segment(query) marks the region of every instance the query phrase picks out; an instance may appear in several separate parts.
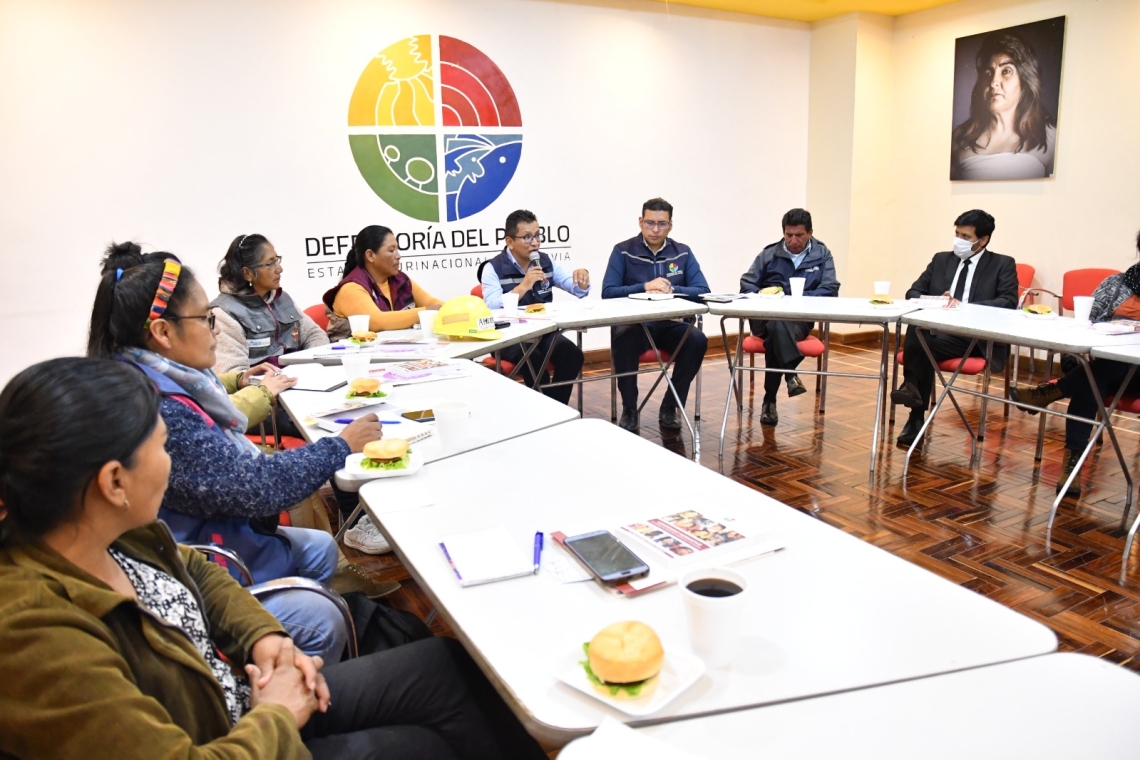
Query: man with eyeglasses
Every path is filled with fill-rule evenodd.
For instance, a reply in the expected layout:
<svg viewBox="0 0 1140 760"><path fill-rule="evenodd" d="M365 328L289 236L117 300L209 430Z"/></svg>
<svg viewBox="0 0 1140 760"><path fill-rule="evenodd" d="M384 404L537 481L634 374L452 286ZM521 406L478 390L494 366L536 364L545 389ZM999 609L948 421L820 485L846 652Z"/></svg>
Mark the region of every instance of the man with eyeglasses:
<svg viewBox="0 0 1140 760"><path fill-rule="evenodd" d="M710 293L709 286L691 249L669 238L672 225L673 206L661 197L644 202L639 223L642 233L616 245L611 253L603 284L602 298L621 298L638 293L675 293L692 296ZM681 321L657 321L646 325L658 349L674 355L672 381L683 407L691 383L699 370L707 349L707 339L703 332L693 329L680 344L689 327ZM650 347L641 324L617 326L611 330L611 350L614 373L619 374L637 371L640 355ZM617 379L623 407L619 427L632 432L639 431L637 375ZM680 431L681 421L673 394L667 390L659 411L659 424L662 431Z"/></svg>
<svg viewBox="0 0 1140 760"><path fill-rule="evenodd" d="M553 287L557 287L581 299L590 292L589 272L585 269L576 269L570 272L541 250L541 229L535 214L526 210L516 210L507 217L505 224L506 247L500 254L480 265L479 275L484 300L490 309L501 309L503 292L518 294L520 307L553 302ZM553 383L559 383L577 379L583 365L583 354L576 344L557 332L543 337L531 355L531 363L538 363L550 352L550 363L553 367ZM559 385L542 391L550 398L568 405L573 385ZM522 361L524 350L518 345L501 350L501 358L516 364ZM528 384L533 385L534 376L528 363L523 363L520 371ZM551 376L543 368L544 381Z"/></svg>
<svg viewBox="0 0 1140 760"><path fill-rule="evenodd" d="M811 214L803 208L793 208L782 217L783 239L764 248L740 280L741 293L757 293L767 288L780 287L783 294L790 294L790 278L804 278L803 296L837 296L840 284L837 280L832 254L823 242L814 238ZM777 320L750 320L750 332L765 341L766 368L794 370L805 359L797 344L809 335L814 325L811 321L796 322ZM760 421L762 425L771 426L778 424L776 401L781 379L785 381L789 398L805 393L806 389L796 372L765 372L764 377L764 393Z"/></svg>

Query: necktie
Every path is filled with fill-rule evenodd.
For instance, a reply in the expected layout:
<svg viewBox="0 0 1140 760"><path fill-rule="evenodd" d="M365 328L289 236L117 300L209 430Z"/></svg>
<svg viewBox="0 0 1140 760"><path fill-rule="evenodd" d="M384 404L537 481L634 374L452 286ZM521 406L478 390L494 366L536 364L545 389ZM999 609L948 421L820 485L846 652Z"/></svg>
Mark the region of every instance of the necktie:
<svg viewBox="0 0 1140 760"><path fill-rule="evenodd" d="M962 301L964 297L967 278L973 257L964 261L955 288L953 295L954 300Z"/></svg>

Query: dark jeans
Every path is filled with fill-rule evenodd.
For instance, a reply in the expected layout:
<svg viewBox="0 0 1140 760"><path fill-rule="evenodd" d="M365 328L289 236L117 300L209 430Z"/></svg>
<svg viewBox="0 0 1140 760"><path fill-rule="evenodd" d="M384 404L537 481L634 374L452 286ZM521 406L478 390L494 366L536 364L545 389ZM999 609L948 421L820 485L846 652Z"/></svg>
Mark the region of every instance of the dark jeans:
<svg viewBox="0 0 1140 760"><path fill-rule="evenodd" d="M546 755L527 733L457 640L432 638L326 667L323 671L330 687L331 704L327 713L315 713L300 733L314 758L408 760L513 758L545 760Z"/></svg>
<svg viewBox="0 0 1140 760"><path fill-rule="evenodd" d="M576 344L562 335L554 333L544 336L530 356L529 363L523 363L519 372L529 385L533 386L534 380L531 365L538 368L553 340L554 346L549 362L553 365L553 382L571 381L578 378L584 362L583 354ZM546 396L567 405L573 392L574 385L566 385L542 390ZM524 351L522 346L516 345L501 350L501 359L517 364L521 361ZM548 381L550 374L545 368L541 368L543 382Z"/></svg>
<svg viewBox="0 0 1140 760"><path fill-rule="evenodd" d="M928 346L938 362L965 356L971 339L947 334L932 334L928 331L913 329L907 331L904 341L904 381L914 383L918 388L921 398L929 400L933 391L935 380L935 369L930 362L918 339L918 333L922 332ZM985 342L978 341L970 356L985 356Z"/></svg>
<svg viewBox="0 0 1140 760"><path fill-rule="evenodd" d="M668 352L674 356L672 379L682 405L686 402L689 386L699 370L707 349L707 339L704 333L694 327L678 354L676 350L689 325L684 322L660 321L646 324L659 351ZM612 365L615 373L631 372L638 369L640 354L651 348L641 324L616 326L611 331L611 347ZM617 379L623 408L636 408L638 396L638 376L630 376ZM661 410L671 410L677 406L671 392L666 388L664 398L661 403Z"/></svg>
<svg viewBox="0 0 1140 760"><path fill-rule="evenodd" d="M750 325L751 332L765 341L765 367L776 369L796 369L805 357L796 345L808 336L814 326L814 322L799 322L751 320ZM764 376L764 402L774 402L782 380L795 373L766 372Z"/></svg>
<svg viewBox="0 0 1140 760"><path fill-rule="evenodd" d="M1085 371L1074 359L1063 357L1062 367L1067 370L1057 383L1064 396L1070 399L1067 413L1092 420L1097 413L1097 404ZM1120 362L1103 359L1095 359L1089 364L1103 400L1107 406L1109 397L1117 393L1130 365ZM1065 448L1076 454L1080 453L1088 443L1093 424L1066 419ZM1125 392L1129 394L1140 394L1140 370L1134 376Z"/></svg>

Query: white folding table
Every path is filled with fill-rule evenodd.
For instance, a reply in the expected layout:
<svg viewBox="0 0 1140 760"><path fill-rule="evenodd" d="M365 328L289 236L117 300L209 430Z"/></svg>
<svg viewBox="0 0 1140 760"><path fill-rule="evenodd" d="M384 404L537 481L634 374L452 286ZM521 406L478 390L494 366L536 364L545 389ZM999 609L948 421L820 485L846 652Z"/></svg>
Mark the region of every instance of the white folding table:
<svg viewBox="0 0 1140 760"><path fill-rule="evenodd" d="M681 298L665 298L661 300L645 300L626 297L609 299L583 299L576 301L563 301L548 305L547 319L551 321L559 334L569 331L577 332L577 346L582 349L582 335L590 329L626 325L641 325L657 361L657 366L619 374L612 371L557 383L542 383L537 387L546 388L558 385L578 385L578 411L583 412L582 387L584 383L605 380L615 382L617 378L648 373L659 373L658 379L639 405L639 413L663 378L677 403L678 410L694 438L694 456L698 454L696 433L668 375L668 370L675 361L676 350L669 362L664 360L648 328L649 322L699 317L709 311L705 304ZM700 373L698 372L695 391L695 419L700 419ZM700 322L688 323L688 328L677 349L684 344L692 330L700 328ZM544 368L553 348L553 344L537 366Z"/></svg>
<svg viewBox="0 0 1140 760"><path fill-rule="evenodd" d="M878 379L877 401L873 426L869 472L873 479L879 448L879 442L886 405L890 326L897 323L902 316L920 307L916 304L901 300L889 306L874 306L867 298L831 297L791 297L771 298L751 296L726 303L710 303L710 314L721 316L721 331L725 346L730 379L720 433L719 454L723 455L729 409L733 395L737 393L739 410L743 410L743 399L737 384L738 372L788 371L742 366L743 339L746 334L745 320L821 322L824 326L825 344L824 364L820 370L795 369L797 374L831 377ZM833 323L875 324L882 327L882 341L879 373L830 372L826 362L829 327ZM728 340L725 326L728 319L738 319L739 335L734 359L728 349Z"/></svg>
<svg viewBox="0 0 1140 760"><path fill-rule="evenodd" d="M520 320L503 329L501 338L494 340L449 340L444 336L439 336L439 342L445 347L442 351L433 349L418 351L414 344L403 345L396 349L385 351L383 344L359 350L360 355L370 355L372 363L426 358L471 359L488 354L494 354L505 348L523 343L530 344L527 357L542 336L555 330L554 325L547 320ZM279 358L282 366L293 364L316 362L325 365L338 365L346 351L336 348L336 344L316 347L283 355ZM380 340L418 340L424 336L419 328L385 331L378 333Z"/></svg>
<svg viewBox="0 0 1140 760"><path fill-rule="evenodd" d="M418 384L397 385L392 388L392 401L336 415L336 418L354 419L368 413L376 413L380 419L397 422L385 426L385 434L399 438L402 425L410 427L400 416L404 411L426 409L441 401L466 401L471 405L471 436L458 447L443 447L437 436L433 435L414 445L429 463L579 418L576 411L474 362L465 361L468 371L463 377ZM311 413L329 408L347 399L344 387L328 392L286 390L278 399L308 443L332 434L316 426L304 423ZM342 490L357 491L367 481L355 478L342 468L336 475L336 483ZM343 523L342 532L355 518L355 513Z"/></svg>
<svg viewBox="0 0 1140 760"><path fill-rule="evenodd" d="M639 619L655 627L668 650L690 650L679 589L674 585L633 598L617 597L592 583L562 584L549 572L468 588L460 588L438 545L442 536L500 525L506 527L521 551L529 553L535 531L575 533L615 526L689 508L746 516L782 538L786 548L735 566L751 583L755 593L745 614L742 652L729 670L708 670L695 685L646 722L668 721L918 678L1054 652L1058 640L1047 627L705 468L599 420L580 419L425 466L414 478L375 481L361 488L362 501L409 571L533 734L556 745L591 731L606 714L630 722L627 716L558 682L552 673L557 661L576 651L601 628L618 620ZM503 490L503 472L519 474L508 491Z"/></svg>
<svg viewBox="0 0 1140 760"><path fill-rule="evenodd" d="M1012 757L1038 760L1115 759L1133 758L1140 754L1140 723L1134 717L1140 699L1140 675L1110 662L1077 653L1054 654L856 691L637 729L670 746L700 758L754 757L769 760L904 760L920 757L930 760L1006 760ZM600 757L602 750L583 738L579 755L576 742L566 747L559 758L574 760Z"/></svg>
<svg viewBox="0 0 1140 760"><path fill-rule="evenodd" d="M949 397L970 436L973 462L976 455L978 439L952 393L958 392L981 398L979 428L984 431L987 400L994 401L1067 419L1078 419L1096 425L1089 446L1101 429L1107 431L1127 483L1126 503L1122 521L1126 521L1134 500L1132 477L1115 434L1108 411L1092 377L1089 361L1094 349L1108 349L1140 344L1140 333L1121 335L1107 335L1069 317L1042 318L1026 316L1024 311L966 304L953 309L928 309L904 315L903 321L908 327L967 337L971 341L964 355L969 356L979 341L986 342L987 374L992 358L993 342L1000 342L1072 355L1078 360L1089 378L1101 419L1095 422L1078 418L1057 410L1020 404L1004 397L953 385L961 372L961 362L948 380L945 379L922 333L917 337L944 388L907 453L902 477L905 486L911 458L945 399ZM1088 447L1052 504L1049 523L1051 529L1059 504L1089 451Z"/></svg>
<svg viewBox="0 0 1140 760"><path fill-rule="evenodd" d="M1111 416L1123 396L1123 392L1129 385L1140 363L1140 344L1133 343L1129 345L1092 347L1091 352L1092 358L1109 360L1127 363L1130 367L1119 388L1116 392L1105 416ZM1128 531L1122 558L1121 571L1122 584L1126 577L1127 565L1137 530L1140 525L1140 514L1138 514ZM1069 482L1075 477L1097 439L1098 427L1090 437L1089 442L1074 468L1074 472L1064 486L1067 490ZM1127 521L1127 510L1123 518Z"/></svg>

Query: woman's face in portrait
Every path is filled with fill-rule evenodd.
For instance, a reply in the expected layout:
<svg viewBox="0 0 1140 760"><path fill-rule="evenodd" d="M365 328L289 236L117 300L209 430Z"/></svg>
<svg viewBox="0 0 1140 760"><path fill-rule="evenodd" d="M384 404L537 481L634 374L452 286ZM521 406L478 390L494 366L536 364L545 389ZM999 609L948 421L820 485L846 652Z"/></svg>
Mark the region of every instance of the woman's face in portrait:
<svg viewBox="0 0 1140 760"><path fill-rule="evenodd" d="M999 112L1008 111L1016 108L1020 100L1021 94L1021 83L1018 71L1011 57L1005 53L999 53L991 59L989 67L983 74L989 81L985 94L985 98L991 112Z"/></svg>

